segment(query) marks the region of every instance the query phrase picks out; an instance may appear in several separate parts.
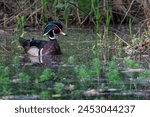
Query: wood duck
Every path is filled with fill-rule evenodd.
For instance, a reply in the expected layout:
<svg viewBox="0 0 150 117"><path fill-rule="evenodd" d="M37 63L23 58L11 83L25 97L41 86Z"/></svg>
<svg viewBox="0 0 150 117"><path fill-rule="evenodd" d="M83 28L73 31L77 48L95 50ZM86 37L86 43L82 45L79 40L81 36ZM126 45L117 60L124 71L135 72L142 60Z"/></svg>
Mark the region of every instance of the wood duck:
<svg viewBox="0 0 150 117"><path fill-rule="evenodd" d="M44 30L44 32L43 36L48 36L49 41L41 40L37 40L31 39L33 40L21 38L19 39L20 45L24 48L24 52L27 54L31 55L32 56L36 56L51 55L61 55L62 53L59 45L57 41L55 36L58 34L62 35L66 35L67 34L63 32L63 28L61 24L61 23L54 21L50 21L52 22L49 22L46 26Z"/></svg>

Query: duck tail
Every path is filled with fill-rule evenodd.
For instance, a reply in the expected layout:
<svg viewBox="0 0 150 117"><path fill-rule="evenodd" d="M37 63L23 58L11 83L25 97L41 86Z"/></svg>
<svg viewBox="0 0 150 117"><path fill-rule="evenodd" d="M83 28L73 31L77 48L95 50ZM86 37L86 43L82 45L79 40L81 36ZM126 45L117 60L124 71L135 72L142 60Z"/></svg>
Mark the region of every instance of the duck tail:
<svg viewBox="0 0 150 117"><path fill-rule="evenodd" d="M22 37L20 37L19 40L20 45L24 48L29 48L30 46L30 40L29 39L25 39Z"/></svg>

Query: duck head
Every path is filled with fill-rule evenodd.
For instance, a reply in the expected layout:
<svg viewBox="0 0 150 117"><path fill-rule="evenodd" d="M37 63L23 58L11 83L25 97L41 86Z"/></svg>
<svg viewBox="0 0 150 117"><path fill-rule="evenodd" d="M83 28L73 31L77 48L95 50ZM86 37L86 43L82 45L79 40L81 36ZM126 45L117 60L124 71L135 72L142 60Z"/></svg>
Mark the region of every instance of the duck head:
<svg viewBox="0 0 150 117"><path fill-rule="evenodd" d="M58 22L52 21L53 22L49 22L46 26L44 30L44 32L43 36L49 35L48 36L50 40L52 40L56 39L55 36L56 35L58 34L66 36L67 34L63 32L63 28L62 24Z"/></svg>

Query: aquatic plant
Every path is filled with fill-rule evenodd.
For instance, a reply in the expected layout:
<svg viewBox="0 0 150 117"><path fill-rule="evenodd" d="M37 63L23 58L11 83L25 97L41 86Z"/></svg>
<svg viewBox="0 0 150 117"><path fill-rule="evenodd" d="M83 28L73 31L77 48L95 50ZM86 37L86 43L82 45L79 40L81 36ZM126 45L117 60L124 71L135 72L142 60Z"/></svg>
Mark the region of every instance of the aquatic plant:
<svg viewBox="0 0 150 117"><path fill-rule="evenodd" d="M62 94L64 88L64 84L60 82L56 82L54 85L54 91L58 94Z"/></svg>
<svg viewBox="0 0 150 117"><path fill-rule="evenodd" d="M40 95L40 99L45 100L49 99L50 98L50 94L49 91L41 91L39 95Z"/></svg>
<svg viewBox="0 0 150 117"><path fill-rule="evenodd" d="M77 100L82 99L82 90L76 89L72 91L71 92L71 98L74 99L79 99Z"/></svg>
<svg viewBox="0 0 150 117"><path fill-rule="evenodd" d="M9 77L10 73L11 72L9 67L7 67L0 65L0 93L1 91L0 95L8 95L11 91L11 86L10 88L11 82Z"/></svg>
<svg viewBox="0 0 150 117"><path fill-rule="evenodd" d="M105 20L106 24L106 27L109 28L110 23L111 19L111 15L110 15L111 13L111 9L108 3L108 0L106 3L106 22ZM108 29L107 28L107 30L108 30Z"/></svg>
<svg viewBox="0 0 150 117"><path fill-rule="evenodd" d="M16 29L18 38L23 36L25 32L24 29L24 28L26 21L26 17L24 16L17 16L17 17L16 21L17 19L16 24Z"/></svg>
<svg viewBox="0 0 150 117"><path fill-rule="evenodd" d="M75 71L78 75L81 80L88 80L92 79L93 76L99 76L101 68L100 66L101 64L99 59L98 58L94 58L91 62L91 66L90 70L89 67L85 65L80 65L82 66L75 67Z"/></svg>
<svg viewBox="0 0 150 117"><path fill-rule="evenodd" d="M52 78L53 72L52 73L51 69L47 68L45 68L40 76L35 79L35 81L36 83L49 80Z"/></svg>
<svg viewBox="0 0 150 117"><path fill-rule="evenodd" d="M70 64L74 64L75 62L75 57L74 56L70 56L68 59L68 63Z"/></svg>
<svg viewBox="0 0 150 117"><path fill-rule="evenodd" d="M118 90L122 89L123 90L127 88L127 87L128 86L124 85L123 80L123 75L122 75L120 70L119 70L116 62L114 58L113 60L109 61L107 64L108 69L105 74L105 76L108 81L108 86L109 88L120 89Z"/></svg>
<svg viewBox="0 0 150 117"><path fill-rule="evenodd" d="M78 71L77 71L79 75L81 81L82 81L86 80L91 79L91 75L90 71L87 66L83 65L81 65L78 69Z"/></svg>
<svg viewBox="0 0 150 117"><path fill-rule="evenodd" d="M65 5L64 10L63 17L65 21L65 26L67 32L69 18L70 13L71 9L70 4L67 2L65 2L64 7Z"/></svg>
<svg viewBox="0 0 150 117"><path fill-rule="evenodd" d="M26 21L26 17L24 16L17 16L16 19L16 33L17 31L16 35L17 39L16 39L12 42L12 46L14 43L15 47L17 45L19 45L19 38L24 36L25 32L24 28L25 28ZM16 52L16 48L13 48L12 51L15 50Z"/></svg>
<svg viewBox="0 0 150 117"><path fill-rule="evenodd" d="M139 79L145 79L150 77L150 71L146 69L145 69L138 74L140 75L136 77Z"/></svg>
<svg viewBox="0 0 150 117"><path fill-rule="evenodd" d="M100 17L101 19L100 8L99 10L100 7L99 0L91 0L91 7L94 13L94 16L96 20L96 30L99 31L100 29Z"/></svg>
<svg viewBox="0 0 150 117"><path fill-rule="evenodd" d="M129 23L129 33L132 38L133 34L132 29L133 31L132 26L132 20L130 18Z"/></svg>
<svg viewBox="0 0 150 117"><path fill-rule="evenodd" d="M92 68L94 69L92 69L95 73L99 75L100 73L101 67L101 63L99 59L100 58L94 58L92 61Z"/></svg>
<svg viewBox="0 0 150 117"><path fill-rule="evenodd" d="M39 1L42 7L42 12L41 21L43 22L47 21L47 20L49 16L49 9L48 8L49 4L49 0L41 0Z"/></svg>
<svg viewBox="0 0 150 117"><path fill-rule="evenodd" d="M108 80L109 81L115 83L119 82L121 79L121 75L115 61L113 60L107 63L108 67L108 71L106 71L106 75L105 75Z"/></svg>
<svg viewBox="0 0 150 117"><path fill-rule="evenodd" d="M92 83L94 82L92 81L97 80L98 84L99 82L100 76L101 66L100 68L101 64L101 63L99 59L100 58L95 58L91 61L90 62L90 66L88 65L83 65L77 66L74 68L74 72L76 73L75 75L77 79L78 79L76 83L77 87L81 90L86 89L88 87L93 87L97 86ZM80 83L77 82L80 81Z"/></svg>
<svg viewBox="0 0 150 117"><path fill-rule="evenodd" d="M139 68L139 64L136 63L136 61L128 58L124 58L123 62L126 67L133 68Z"/></svg>
<svg viewBox="0 0 150 117"><path fill-rule="evenodd" d="M15 55L12 60L12 61L14 65L15 63L16 67L19 62L20 58L19 57Z"/></svg>
<svg viewBox="0 0 150 117"><path fill-rule="evenodd" d="M30 76L27 74L23 72L19 72L21 73L18 73L18 76L22 83L29 82L30 80Z"/></svg>

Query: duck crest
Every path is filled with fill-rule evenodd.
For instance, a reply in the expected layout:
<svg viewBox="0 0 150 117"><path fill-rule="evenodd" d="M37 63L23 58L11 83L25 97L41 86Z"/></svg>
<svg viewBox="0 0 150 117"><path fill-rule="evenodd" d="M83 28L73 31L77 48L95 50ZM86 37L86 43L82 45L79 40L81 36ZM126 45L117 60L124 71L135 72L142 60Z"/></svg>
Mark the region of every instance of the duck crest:
<svg viewBox="0 0 150 117"><path fill-rule="evenodd" d="M67 34L63 32L63 28L61 24L61 23L54 21L50 22L47 22L49 23L45 26L43 36L48 36L48 41L42 40L27 39L21 38L19 39L20 45L24 48L24 52L27 54L32 55L30 56L35 56L52 55L60 55L62 54L59 44L56 39L55 36L55 35L59 34L61 35L65 35Z"/></svg>

